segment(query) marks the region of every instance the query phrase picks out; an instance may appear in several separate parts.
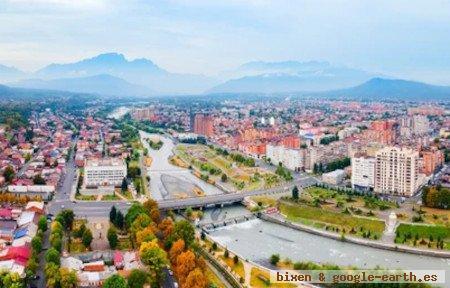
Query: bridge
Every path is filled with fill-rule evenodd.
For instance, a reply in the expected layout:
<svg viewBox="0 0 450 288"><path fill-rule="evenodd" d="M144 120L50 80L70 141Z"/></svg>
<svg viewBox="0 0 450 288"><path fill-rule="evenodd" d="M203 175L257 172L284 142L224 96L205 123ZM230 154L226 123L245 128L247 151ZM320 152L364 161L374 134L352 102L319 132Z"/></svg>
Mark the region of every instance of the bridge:
<svg viewBox="0 0 450 288"><path fill-rule="evenodd" d="M188 207L195 208L206 208L215 206L219 205L221 206L225 205L229 205L242 202L246 197L253 196L283 193L289 192L296 185L300 188L305 188L314 185L316 181L312 181L309 183L295 183L274 188L268 189L234 193L214 195L207 196L201 197L167 200L159 201L158 204L160 209L165 210L175 210L184 209Z"/></svg>

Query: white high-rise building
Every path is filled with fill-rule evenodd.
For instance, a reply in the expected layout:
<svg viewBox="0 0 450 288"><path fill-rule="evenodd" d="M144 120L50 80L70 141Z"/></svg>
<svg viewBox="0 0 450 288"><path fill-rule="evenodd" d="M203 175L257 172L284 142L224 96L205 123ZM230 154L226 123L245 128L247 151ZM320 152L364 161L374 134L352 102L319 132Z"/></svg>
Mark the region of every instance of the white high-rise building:
<svg viewBox="0 0 450 288"><path fill-rule="evenodd" d="M269 119L269 124L272 126L276 125L275 124L275 119L272 115Z"/></svg>
<svg viewBox="0 0 450 288"><path fill-rule="evenodd" d="M362 156L360 157L355 157L351 159L351 166L352 172L351 183L353 189L364 190L368 191L369 190L373 190L375 183L375 169L376 159L371 157Z"/></svg>
<svg viewBox="0 0 450 288"><path fill-rule="evenodd" d="M420 115L416 115L414 116L413 117L413 133L416 135L423 135L428 133L429 127L429 121L427 117L427 116Z"/></svg>
<svg viewBox="0 0 450 288"><path fill-rule="evenodd" d="M112 186L120 186L124 178L127 174L127 169L126 165L122 159L110 158L106 159L94 159L88 160L85 166L84 171L84 183L85 187Z"/></svg>
<svg viewBox="0 0 450 288"><path fill-rule="evenodd" d="M394 147L387 147L380 150L376 153L375 178L375 182L374 191L378 193L399 195L406 196L412 196L420 186L419 179L419 153L410 149Z"/></svg>
<svg viewBox="0 0 450 288"><path fill-rule="evenodd" d="M301 149L295 149L285 148L284 146L266 145L266 157L271 159L271 161L274 165L278 165L280 162L285 167L292 170L297 171L304 169L305 159L305 150Z"/></svg>

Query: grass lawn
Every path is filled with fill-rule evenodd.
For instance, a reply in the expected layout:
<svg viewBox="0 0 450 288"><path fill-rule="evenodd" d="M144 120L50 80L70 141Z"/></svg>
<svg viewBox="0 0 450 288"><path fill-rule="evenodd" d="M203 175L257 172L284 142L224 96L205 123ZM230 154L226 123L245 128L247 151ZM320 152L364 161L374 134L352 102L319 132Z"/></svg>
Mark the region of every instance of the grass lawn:
<svg viewBox="0 0 450 288"><path fill-rule="evenodd" d="M225 262L239 277L245 278L245 273L243 264L241 260L236 264L234 262L232 257L229 257L227 258L222 255L218 257Z"/></svg>
<svg viewBox="0 0 450 288"><path fill-rule="evenodd" d="M226 286L219 278L209 267L210 266L206 266L206 270L205 273L209 283L214 285L219 288L225 288Z"/></svg>
<svg viewBox="0 0 450 288"><path fill-rule="evenodd" d="M425 223L429 223L437 225L441 225L443 226L450 227L450 210L440 209L434 208L422 207L421 210L426 213L422 215Z"/></svg>
<svg viewBox="0 0 450 288"><path fill-rule="evenodd" d="M295 284L285 283L270 283L270 276L269 272L254 267L253 269L252 267L251 273L250 286L256 288L270 287L281 288L285 288L296 287L296 285Z"/></svg>
<svg viewBox="0 0 450 288"><path fill-rule="evenodd" d="M187 163L203 174L207 174L209 178L216 182L220 182L222 173L226 174L229 180L223 185L229 185L238 190L253 190L274 186L280 182L279 177L272 173L257 167L249 167L242 163L234 161L232 157L223 155L205 145L178 145L175 150L176 155L184 162ZM264 176L265 174L275 176L268 181Z"/></svg>
<svg viewBox="0 0 450 288"><path fill-rule="evenodd" d="M76 201L77 200L88 201L94 201L96 200L96 196L92 195L83 195L79 194L75 196Z"/></svg>
<svg viewBox="0 0 450 288"><path fill-rule="evenodd" d="M401 243L409 245L414 245L414 241L417 246L425 246L431 248L436 248L438 240L442 240L444 243L444 249L450 250L450 227L439 226L423 225L406 224L402 223L398 227L396 231L396 243Z"/></svg>
<svg viewBox="0 0 450 288"><path fill-rule="evenodd" d="M108 201L121 200L121 198L115 195L104 195L102 198L103 201Z"/></svg>
<svg viewBox="0 0 450 288"><path fill-rule="evenodd" d="M254 196L250 198L257 203L261 202L263 207L268 206L276 206L277 204L277 199L273 198L275 197L265 196Z"/></svg>
<svg viewBox="0 0 450 288"><path fill-rule="evenodd" d="M362 236L363 233L370 231L370 235L369 238L379 239L384 231L385 225L383 221L353 216L346 213L329 211L319 207L314 207L307 205L283 201L280 204L280 210L290 221L303 223L304 224L321 228L327 228L332 231L341 233L345 228L345 233L350 233L356 236Z"/></svg>

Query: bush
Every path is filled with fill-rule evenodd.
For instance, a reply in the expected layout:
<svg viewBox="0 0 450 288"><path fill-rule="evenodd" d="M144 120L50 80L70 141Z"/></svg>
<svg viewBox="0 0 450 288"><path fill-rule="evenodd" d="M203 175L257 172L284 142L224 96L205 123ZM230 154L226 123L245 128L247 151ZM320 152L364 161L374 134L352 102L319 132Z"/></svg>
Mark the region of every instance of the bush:
<svg viewBox="0 0 450 288"><path fill-rule="evenodd" d="M272 256L271 254L270 261L271 264L276 266L280 260L280 255L278 254L273 254Z"/></svg>

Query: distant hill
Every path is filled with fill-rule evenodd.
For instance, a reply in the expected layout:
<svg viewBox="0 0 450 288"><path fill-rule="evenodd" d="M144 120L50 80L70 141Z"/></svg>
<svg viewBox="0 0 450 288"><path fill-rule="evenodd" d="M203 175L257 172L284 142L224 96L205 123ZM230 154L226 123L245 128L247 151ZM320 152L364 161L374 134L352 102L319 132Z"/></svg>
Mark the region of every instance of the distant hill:
<svg viewBox="0 0 450 288"><path fill-rule="evenodd" d="M226 72L225 76L233 78L207 91L209 93L277 93L307 91L324 91L349 87L360 84L376 75L364 71L341 66L333 65L327 62L310 61L306 62L291 61L277 62L266 62L258 61L244 64L235 70Z"/></svg>
<svg viewBox="0 0 450 288"><path fill-rule="evenodd" d="M74 99L95 100L96 96L91 94L82 93L78 93L63 91L48 90L34 89L18 88L10 87L4 85L0 85L0 102L23 101L36 101L61 99L65 99L73 97Z"/></svg>
<svg viewBox="0 0 450 288"><path fill-rule="evenodd" d="M11 67L3 65L0 64L0 83L6 83L19 80L20 79L24 77L28 74L14 67Z"/></svg>
<svg viewBox="0 0 450 288"><path fill-rule="evenodd" d="M134 96L148 96L152 94L152 91L148 88L130 83L120 78L104 74L92 76L73 78L63 78L50 80L32 79L23 80L13 84L18 87L29 88L66 91L82 93L93 93L105 95Z"/></svg>
<svg viewBox="0 0 450 288"><path fill-rule="evenodd" d="M34 77L46 80L65 78L74 78L87 77L106 74L122 79L132 84L146 87L159 94L170 94L201 93L217 84L216 80L200 75L183 74L171 73L159 67L150 60L143 58L129 61L122 54L114 53L107 53L73 63L63 64L51 64L36 72ZM94 83L90 87L95 88ZM101 93L100 89L96 92ZM99 83L100 87L103 84Z"/></svg>
<svg viewBox="0 0 450 288"><path fill-rule="evenodd" d="M450 86L442 86L432 85L420 82L404 80L379 78L374 78L360 85L350 88L319 93L317 94L323 97L338 97L355 99L390 100L445 100L450 101Z"/></svg>

